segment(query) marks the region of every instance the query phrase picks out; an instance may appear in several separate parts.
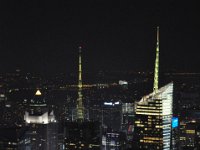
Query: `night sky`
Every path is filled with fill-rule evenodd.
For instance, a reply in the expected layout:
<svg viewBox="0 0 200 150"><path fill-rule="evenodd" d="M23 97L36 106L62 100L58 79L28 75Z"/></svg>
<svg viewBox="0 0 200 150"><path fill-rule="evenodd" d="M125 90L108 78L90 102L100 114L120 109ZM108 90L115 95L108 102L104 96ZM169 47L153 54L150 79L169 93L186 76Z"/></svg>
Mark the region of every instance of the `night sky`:
<svg viewBox="0 0 200 150"><path fill-rule="evenodd" d="M153 71L155 55L156 37L156 27L160 25L160 66L162 71L177 71L200 72L199 60L200 42L200 33L199 8L195 1L178 1L173 0L161 1L149 0L137 2L133 0L132 1L124 0L120 2L105 0L85 0L75 1L77 0L49 1L31 1L27 0L21 1L16 0L11 1L0 2L0 72L12 71L17 68L29 72L36 72L45 74L62 72L67 73L73 72L77 70L78 56L78 47L80 44L83 48L83 68L85 72L89 72L103 70L148 70Z"/></svg>

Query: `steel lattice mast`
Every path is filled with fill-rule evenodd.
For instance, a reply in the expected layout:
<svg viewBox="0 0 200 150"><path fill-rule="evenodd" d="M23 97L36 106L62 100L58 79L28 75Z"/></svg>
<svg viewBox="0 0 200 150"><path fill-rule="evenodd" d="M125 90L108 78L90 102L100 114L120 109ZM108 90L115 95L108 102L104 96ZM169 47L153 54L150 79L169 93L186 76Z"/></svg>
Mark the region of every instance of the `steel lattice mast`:
<svg viewBox="0 0 200 150"><path fill-rule="evenodd" d="M81 122L84 120L84 110L83 105L82 90L82 63L81 56L82 48L80 45L79 50L79 65L78 69L79 67L78 72L78 91L77 106L77 120Z"/></svg>
<svg viewBox="0 0 200 150"><path fill-rule="evenodd" d="M156 54L155 65L154 76L154 80L153 91L156 92L157 92L158 88L159 76L159 27L157 27L157 37L156 50Z"/></svg>

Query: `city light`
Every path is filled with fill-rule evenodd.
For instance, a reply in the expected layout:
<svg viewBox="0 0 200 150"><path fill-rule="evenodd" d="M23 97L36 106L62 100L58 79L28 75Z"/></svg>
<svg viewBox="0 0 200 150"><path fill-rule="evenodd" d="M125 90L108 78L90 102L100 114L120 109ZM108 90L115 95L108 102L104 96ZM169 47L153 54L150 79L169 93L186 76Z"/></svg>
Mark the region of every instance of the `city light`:
<svg viewBox="0 0 200 150"><path fill-rule="evenodd" d="M143 2L135 1L117 3L108 0L94 1L65 1L58 2L38 3L27 1L2 1L1 6L0 41L0 150L127 150L200 150L200 72L199 53L200 47L199 10L198 3L193 1L148 1Z"/></svg>
<svg viewBox="0 0 200 150"><path fill-rule="evenodd" d="M178 117L173 117L172 120L172 128L177 128L178 126Z"/></svg>
<svg viewBox="0 0 200 150"><path fill-rule="evenodd" d="M104 102L104 105L112 106L119 105L121 103L118 101L116 102Z"/></svg>

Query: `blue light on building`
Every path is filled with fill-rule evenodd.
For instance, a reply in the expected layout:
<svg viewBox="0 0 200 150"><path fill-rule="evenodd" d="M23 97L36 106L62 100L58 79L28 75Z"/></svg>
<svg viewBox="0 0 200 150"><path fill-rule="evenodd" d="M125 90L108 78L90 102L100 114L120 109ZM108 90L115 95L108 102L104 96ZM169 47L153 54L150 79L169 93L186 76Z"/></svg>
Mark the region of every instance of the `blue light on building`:
<svg viewBox="0 0 200 150"><path fill-rule="evenodd" d="M178 126L178 118L177 117L173 117L172 120L172 128L177 128Z"/></svg>

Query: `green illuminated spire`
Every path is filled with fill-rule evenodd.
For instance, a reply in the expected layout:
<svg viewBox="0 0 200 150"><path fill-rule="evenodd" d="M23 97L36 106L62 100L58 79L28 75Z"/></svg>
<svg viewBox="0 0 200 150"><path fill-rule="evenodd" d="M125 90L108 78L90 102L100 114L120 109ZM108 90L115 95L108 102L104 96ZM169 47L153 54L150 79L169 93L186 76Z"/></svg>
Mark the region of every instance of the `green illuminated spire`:
<svg viewBox="0 0 200 150"><path fill-rule="evenodd" d="M79 71L78 75L79 73L78 80L78 92L77 107L77 120L81 122L84 120L83 106L82 97L82 66L81 55L81 51L82 47L80 45L79 50Z"/></svg>
<svg viewBox="0 0 200 150"><path fill-rule="evenodd" d="M156 56L155 65L154 76L154 80L153 91L156 92L157 92L158 88L159 74L159 27L157 27L157 37L156 52Z"/></svg>

